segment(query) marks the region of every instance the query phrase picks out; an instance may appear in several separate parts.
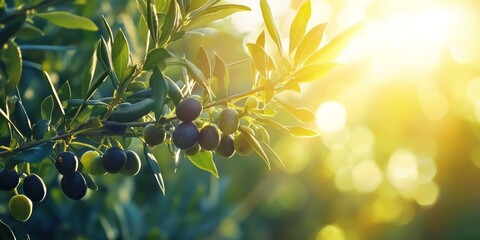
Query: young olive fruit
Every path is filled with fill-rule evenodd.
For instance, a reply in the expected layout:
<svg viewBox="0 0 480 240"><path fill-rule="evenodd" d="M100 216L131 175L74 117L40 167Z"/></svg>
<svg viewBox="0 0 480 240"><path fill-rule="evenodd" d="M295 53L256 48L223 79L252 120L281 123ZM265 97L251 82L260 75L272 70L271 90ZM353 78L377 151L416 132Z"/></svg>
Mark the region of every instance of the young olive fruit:
<svg viewBox="0 0 480 240"><path fill-rule="evenodd" d="M2 170L0 173L0 189L6 191L10 191L16 188L18 185L20 181L19 177L17 173L14 169L10 169L12 170Z"/></svg>
<svg viewBox="0 0 480 240"><path fill-rule="evenodd" d="M222 133L227 134L232 134L236 132L239 126L239 118L238 113L235 109L229 108L225 108L220 114L218 120L218 126Z"/></svg>
<svg viewBox="0 0 480 240"><path fill-rule="evenodd" d="M246 156L250 155L254 150L254 149L243 134L243 133L238 132L240 133L235 134L234 139L234 147L236 151L239 155Z"/></svg>
<svg viewBox="0 0 480 240"><path fill-rule="evenodd" d="M184 122L190 122L197 118L199 116L203 109L201 102L197 99L193 97L189 97L184 99L177 105L176 110L176 115L178 119Z"/></svg>
<svg viewBox="0 0 480 240"><path fill-rule="evenodd" d="M102 176L106 174L107 173L103 166L103 156L101 155L99 155L92 158L92 159L88 170L91 175Z"/></svg>
<svg viewBox="0 0 480 240"><path fill-rule="evenodd" d="M215 153L223 157L228 158L229 158L234 155L235 151L234 144L234 140L232 136L230 135L222 134L219 146L215 149Z"/></svg>
<svg viewBox="0 0 480 240"><path fill-rule="evenodd" d="M45 198L47 191L47 189L43 181L39 176L35 174L31 174L24 178L23 185L23 190L25 195L30 199L35 202L41 202Z"/></svg>
<svg viewBox="0 0 480 240"><path fill-rule="evenodd" d="M71 173L72 173L78 170L78 160L76 156L73 152L67 151L65 152L61 152L57 157L55 163L55 165L60 174L65 175Z"/></svg>
<svg viewBox="0 0 480 240"><path fill-rule="evenodd" d="M162 126L155 126L155 124L147 124L143 130L143 137L145 141L148 145L153 146L158 145L164 142L166 137L166 132L164 131Z"/></svg>
<svg viewBox="0 0 480 240"><path fill-rule="evenodd" d="M123 169L126 164L127 160L127 156L125 152L125 151L118 147L111 147L104 152L103 159L103 168L109 173L118 173Z"/></svg>
<svg viewBox="0 0 480 240"><path fill-rule="evenodd" d="M201 149L200 145L198 143L196 144L192 147L188 149L185 151L186 155L190 155L188 156L194 155L200 151Z"/></svg>
<svg viewBox="0 0 480 240"><path fill-rule="evenodd" d="M125 151L127 157L127 161L125 166L121 171L122 174L130 176L134 176L140 171L141 167L141 162L139 156L135 152L131 150L126 150L128 151Z"/></svg>
<svg viewBox="0 0 480 240"><path fill-rule="evenodd" d="M12 197L9 202L9 211L12 217L19 221L24 222L26 222L30 217L32 213L33 208L33 204L31 200L26 196L22 194L20 194Z"/></svg>
<svg viewBox="0 0 480 240"><path fill-rule="evenodd" d="M39 119L32 127L32 135L35 140L38 140L43 139L45 133L49 131L49 125L48 120L44 119Z"/></svg>
<svg viewBox="0 0 480 240"><path fill-rule="evenodd" d="M61 180L61 188L65 195L70 198L74 200L79 200L85 196L87 191L87 187L85 178L83 176L80 172L76 171L74 172L63 176Z"/></svg>
<svg viewBox="0 0 480 240"><path fill-rule="evenodd" d="M257 109L259 105L258 99L257 98L253 96L249 96L246 101L245 103L245 107L246 111L250 110L251 109Z"/></svg>
<svg viewBox="0 0 480 240"><path fill-rule="evenodd" d="M198 141L202 149L209 151L216 149L220 143L220 135L218 130L217 127L216 127L212 125L211 125L203 127L200 131Z"/></svg>
<svg viewBox="0 0 480 240"><path fill-rule="evenodd" d="M198 128L197 127L194 123L190 122L183 122L176 127L172 134L172 140L175 146L179 148L180 149L188 149L192 147L198 142L199 132Z"/></svg>
<svg viewBox="0 0 480 240"><path fill-rule="evenodd" d="M84 153L83 154L80 159L80 161L85 169L90 169L90 166L94 157L99 156L99 154L98 152L93 150L89 150Z"/></svg>

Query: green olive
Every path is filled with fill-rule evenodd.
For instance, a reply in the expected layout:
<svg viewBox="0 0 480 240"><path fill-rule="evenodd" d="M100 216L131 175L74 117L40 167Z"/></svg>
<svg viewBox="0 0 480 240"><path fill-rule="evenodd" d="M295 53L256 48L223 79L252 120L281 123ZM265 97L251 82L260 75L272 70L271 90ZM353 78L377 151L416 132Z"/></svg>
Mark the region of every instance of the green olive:
<svg viewBox="0 0 480 240"><path fill-rule="evenodd" d="M33 208L33 204L31 200L26 196L22 194L18 195L16 195L11 198L9 202L9 209L11 216L17 220L22 222L26 222L30 217L32 213Z"/></svg>

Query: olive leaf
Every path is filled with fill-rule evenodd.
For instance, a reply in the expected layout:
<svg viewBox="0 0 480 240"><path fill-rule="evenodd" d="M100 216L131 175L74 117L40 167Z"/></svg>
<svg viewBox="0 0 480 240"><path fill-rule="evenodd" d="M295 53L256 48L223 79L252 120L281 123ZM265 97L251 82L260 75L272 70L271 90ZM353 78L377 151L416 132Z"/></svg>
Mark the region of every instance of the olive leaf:
<svg viewBox="0 0 480 240"><path fill-rule="evenodd" d="M114 40L112 48L112 63L114 71L117 77L121 84L125 79L126 81L126 76L127 76L125 71L127 68L129 64L130 51L129 48L128 43L124 34L122 30L120 29L117 33Z"/></svg>
<svg viewBox="0 0 480 240"><path fill-rule="evenodd" d="M310 0L307 0L300 8L293 21L290 28L289 38L290 36L289 50L290 54L292 54L304 36L308 22L311 16L311 4Z"/></svg>
<svg viewBox="0 0 480 240"><path fill-rule="evenodd" d="M17 10L19 11L13 11L6 16L2 17L0 21L0 26L1 24L2 28L0 28L0 47L2 46L9 41L9 39L13 37L18 31L21 27L25 21L27 16L26 12L22 10Z"/></svg>
<svg viewBox="0 0 480 240"><path fill-rule="evenodd" d="M196 62L197 67L201 70L205 77L206 76L208 78L212 75L211 72L211 68L209 59L207 54L203 46L200 46L199 50L198 51Z"/></svg>
<svg viewBox="0 0 480 240"><path fill-rule="evenodd" d="M277 99L276 102L280 104L287 112L298 120L305 123L311 122L315 120L316 118L314 113L308 109L303 107L298 108L290 105Z"/></svg>
<svg viewBox="0 0 480 240"><path fill-rule="evenodd" d="M186 68L188 72L196 83L203 89L206 90L209 95L214 96L214 95L208 83L206 78L200 69L194 64L185 58L183 58L183 60L185 63Z"/></svg>
<svg viewBox="0 0 480 240"><path fill-rule="evenodd" d="M306 59L309 56L317 49L321 42L326 25L326 23L323 23L318 25L314 27L307 33L299 44L295 54L294 61L294 62L297 66L303 63Z"/></svg>
<svg viewBox="0 0 480 240"><path fill-rule="evenodd" d="M211 22L222 19L231 15L237 12L244 11L250 11L251 9L247 6L232 4L224 4L210 7L193 15L187 22L183 29L186 31L190 31L197 28L202 27Z"/></svg>
<svg viewBox="0 0 480 240"><path fill-rule="evenodd" d="M175 106L183 99L183 95L180 88L178 86L174 81L166 76L164 76L168 84L168 97L171 99Z"/></svg>
<svg viewBox="0 0 480 240"><path fill-rule="evenodd" d="M97 61L97 52L96 52L98 48L96 48L93 53L87 66L84 77L82 83L82 96L86 95L91 86L92 82L95 72ZM100 43L100 40L97 44L97 47Z"/></svg>
<svg viewBox="0 0 480 240"><path fill-rule="evenodd" d="M215 66L213 70L212 75L215 76L216 81L212 83L216 88L215 93L219 98L227 96L230 82L230 77L228 68L223 60L216 54L215 55Z"/></svg>
<svg viewBox="0 0 480 240"><path fill-rule="evenodd" d="M287 127L289 133L293 136L301 138L306 138L315 137L319 135L320 134L316 131L312 129L298 126L289 126L291 127Z"/></svg>
<svg viewBox="0 0 480 240"><path fill-rule="evenodd" d="M240 126L238 130L240 131L247 141L254 149L257 154L263 159L269 169L271 169L271 166L270 161L268 157L263 149L257 140L249 129L243 126Z"/></svg>
<svg viewBox="0 0 480 240"><path fill-rule="evenodd" d="M43 143L34 147L29 148L19 153L14 156L14 159L21 162L36 163L41 161L47 158L51 152L56 142L52 142L48 141L48 142Z"/></svg>
<svg viewBox="0 0 480 240"><path fill-rule="evenodd" d="M2 54L0 59L5 65L7 77L7 92L8 92L15 88L18 84L20 80L22 72L22 55L19 47L16 43L12 41L8 41L1 52ZM0 48L4 45L0 45Z"/></svg>
<svg viewBox="0 0 480 240"><path fill-rule="evenodd" d="M164 196L165 194L165 186L161 172L157 161L155 157L150 151L148 146L145 142L143 147L145 158L149 167L155 178L157 182L157 183L161 190Z"/></svg>
<svg viewBox="0 0 480 240"><path fill-rule="evenodd" d="M31 130L31 123L20 96L19 94L16 102L14 114L15 118L16 125L25 137L30 137L32 133Z"/></svg>
<svg viewBox="0 0 480 240"><path fill-rule="evenodd" d="M7 113L1 108L0 109L0 114L10 125L11 126L14 128L15 132L17 132L22 139L26 139L21 132L17 127L10 119Z"/></svg>
<svg viewBox="0 0 480 240"><path fill-rule="evenodd" d="M257 38L255 43L259 46L263 48L265 48L265 31L262 31Z"/></svg>
<svg viewBox="0 0 480 240"><path fill-rule="evenodd" d="M59 88L58 93L60 99L70 99L71 97L71 87L69 82L68 80Z"/></svg>
<svg viewBox="0 0 480 240"><path fill-rule="evenodd" d="M262 47L256 44L252 43L247 43L246 45L248 52L252 59L255 66L255 67L264 78L268 78L269 77L267 73L270 71L273 71L277 69L273 60L265 51Z"/></svg>
<svg viewBox="0 0 480 240"><path fill-rule="evenodd" d="M209 172L214 176L218 178L219 178L218 172L214 162L213 159L213 155L211 151L200 151L193 155L187 155L187 156L194 165L203 170Z"/></svg>
<svg viewBox="0 0 480 240"><path fill-rule="evenodd" d="M262 14L265 24L270 36L276 45L280 53L283 53L282 46L280 35L278 29L274 20L269 6L267 0L260 0L260 5L262 13Z"/></svg>
<svg viewBox="0 0 480 240"><path fill-rule="evenodd" d="M94 22L87 18L63 11L52 11L54 12L37 13L35 16L45 19L53 24L63 28L72 29L79 29L91 31L97 31L98 29Z"/></svg>
<svg viewBox="0 0 480 240"><path fill-rule="evenodd" d="M162 110L165 103L165 100L168 94L169 90L169 86L163 75L161 71L157 68L157 67L153 69L153 73L150 78L150 86L153 90L153 99L155 103L153 110L155 114L156 119L159 120L162 115L163 115Z"/></svg>
<svg viewBox="0 0 480 240"><path fill-rule="evenodd" d="M160 66L165 64L165 59L169 58L174 56L174 55L164 48L154 48L148 52L143 68L144 70L148 70L152 69L156 66Z"/></svg>
<svg viewBox="0 0 480 240"><path fill-rule="evenodd" d="M47 120L51 123L53 110L54 105L52 96L50 95L49 95L42 101L41 106L41 116L42 118Z"/></svg>
<svg viewBox="0 0 480 240"><path fill-rule="evenodd" d="M61 101L55 88L53 83L50 78L47 72L45 71L43 71L44 76L47 81L48 84L50 88L54 102L57 106L62 114L62 116L65 116L65 112L62 106Z"/></svg>
<svg viewBox="0 0 480 240"><path fill-rule="evenodd" d="M308 65L329 62L333 61L339 54L346 47L353 36L358 33L359 30L363 27L363 23L357 23L346 30L342 32L335 37L328 43L309 57L306 61L307 66Z"/></svg>
<svg viewBox="0 0 480 240"><path fill-rule="evenodd" d="M157 44L159 35L158 32L158 17L156 7L152 1L153 0L149 0L147 1L146 18L148 27L150 31L151 36L155 44Z"/></svg>
<svg viewBox="0 0 480 240"><path fill-rule="evenodd" d="M174 32L175 27L179 20L178 21L178 17L179 7L177 1L169 1L169 6L167 11L165 17L163 24L161 28L161 35L159 41L158 39L159 46L162 46L169 41Z"/></svg>
<svg viewBox="0 0 480 240"><path fill-rule="evenodd" d="M112 30L109 24L104 15L102 15L102 19L105 27L107 31L109 38L108 37L108 42L111 44L113 44L114 40L114 38Z"/></svg>
<svg viewBox="0 0 480 240"><path fill-rule="evenodd" d="M319 64L309 65L302 68L293 73L293 77L291 80L286 83L285 88L288 88L295 84L302 82L311 82L319 80L325 76L329 73L335 68L342 65L335 63L321 63Z"/></svg>

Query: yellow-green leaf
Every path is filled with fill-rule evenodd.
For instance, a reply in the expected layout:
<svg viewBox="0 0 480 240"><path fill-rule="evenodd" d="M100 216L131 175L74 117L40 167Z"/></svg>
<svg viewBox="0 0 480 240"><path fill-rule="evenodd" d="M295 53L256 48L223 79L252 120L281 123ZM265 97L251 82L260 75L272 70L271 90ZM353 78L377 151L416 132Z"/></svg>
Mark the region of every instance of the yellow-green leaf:
<svg viewBox="0 0 480 240"><path fill-rule="evenodd" d="M288 104L277 100L277 101L287 112L300 121L306 123L314 121L316 118L314 113L308 109L304 107L297 108Z"/></svg>
<svg viewBox="0 0 480 240"><path fill-rule="evenodd" d="M308 22L311 16L311 4L310 0L307 0L300 8L293 21L290 28L290 41L289 50L290 54L294 51L302 39L305 33Z"/></svg>
<svg viewBox="0 0 480 240"><path fill-rule="evenodd" d="M199 152L193 155L187 155L187 156L194 165L203 170L209 172L216 177L219 178L219 175L215 164L213 160L213 155L211 151L199 151Z"/></svg>
<svg viewBox="0 0 480 240"><path fill-rule="evenodd" d="M245 138L254 149L257 153L265 162L269 170L271 167L270 161L268 157L263 149L257 140L251 132L251 130L243 126L241 126L240 125L239 130Z"/></svg>
<svg viewBox="0 0 480 240"><path fill-rule="evenodd" d="M321 42L326 25L326 23L323 23L318 25L314 27L307 33L299 44L295 54L294 62L296 66L300 65L301 64L317 49Z"/></svg>
<svg viewBox="0 0 480 240"><path fill-rule="evenodd" d="M222 19L231 15L237 12L244 11L250 11L251 9L247 6L232 4L225 4L223 5L213 6L206 9L198 13L192 17L184 28L185 31L189 31L200 27L204 27L205 25L214 21Z"/></svg>
<svg viewBox="0 0 480 240"><path fill-rule="evenodd" d="M130 55L128 43L124 34L122 30L120 29L116 34L112 49L112 62L113 68L116 74L119 81L123 83L126 74L124 72L127 67L128 67L129 61L129 53Z"/></svg>
<svg viewBox="0 0 480 240"><path fill-rule="evenodd" d="M349 28L341 33L335 37L327 44L313 54L307 59L306 64L313 64L329 62L333 61L340 53L349 43L350 39L363 27L363 23L358 23Z"/></svg>
<svg viewBox="0 0 480 240"><path fill-rule="evenodd" d="M319 80L325 76L332 70L337 67L341 65L340 64L334 63L320 63L322 64L309 65L298 70L293 74L293 78L286 84L286 88L294 84L301 82L313 82Z"/></svg>
<svg viewBox="0 0 480 240"><path fill-rule="evenodd" d="M315 137L319 135L320 134L316 131L312 129L307 128L298 126L289 126L291 127L287 127L288 131L291 135L296 137L303 138Z"/></svg>
<svg viewBox="0 0 480 240"><path fill-rule="evenodd" d="M276 45L280 53L282 53L283 52L282 47L280 36L275 22L274 20L269 6L267 0L260 0L260 5L262 13L263 18L267 29L269 33L269 34Z"/></svg>
<svg viewBox="0 0 480 240"><path fill-rule="evenodd" d="M79 29L91 31L97 31L98 29L94 22L89 19L85 17L79 16L68 12L60 11L55 11L53 12L39 13L35 15L47 20L53 24L63 28L72 29Z"/></svg>

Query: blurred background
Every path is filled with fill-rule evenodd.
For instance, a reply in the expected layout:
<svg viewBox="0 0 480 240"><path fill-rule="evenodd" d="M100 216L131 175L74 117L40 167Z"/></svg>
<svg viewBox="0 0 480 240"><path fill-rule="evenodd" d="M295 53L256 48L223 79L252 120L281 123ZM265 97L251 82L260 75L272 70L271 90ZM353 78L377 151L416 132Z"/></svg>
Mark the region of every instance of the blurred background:
<svg viewBox="0 0 480 240"><path fill-rule="evenodd" d="M301 140L269 128L273 147L285 162L285 169L279 165L268 171L260 157L254 155L229 159L215 158L221 179L215 179L186 160L174 174L174 162L163 145L154 149L166 182L166 196L162 195L153 178L145 168L137 177L111 176L95 178L100 188L98 192L89 192L85 200L75 202L67 199L61 192L57 175L52 173L45 181L50 186L46 201L35 205L32 217L28 222L21 224L10 219L6 205L0 206L1 215L17 233L30 233L33 239L62 239L67 235L74 239L313 239L317 240L376 239L480 239L480 98L480 2L475 0L311 0L313 11L309 27L328 21L324 43L354 23L365 21L365 26L336 60L344 65L315 83L302 85L302 94L286 93L279 96L297 106L306 107L316 112L317 120L306 127L315 128L322 134L318 137ZM228 64L248 58L241 44L254 41L263 28L258 0L230 0L235 3L249 5L253 11L240 13L196 32L204 34L190 34L173 46L172 51L185 53L187 57L194 59L200 46L204 47L212 60L214 51ZM44 24L46 35L42 39L24 40L20 44L27 45L32 42L63 46L68 45L76 48L47 51L23 50L24 59L42 65L59 85L69 79L73 90L83 77L84 67L100 34L106 35L104 27L97 33L67 30ZM125 30L131 49L141 57L143 51L136 28L139 15L134 1L87 1L74 9L81 15L88 16L100 26L102 13L115 29ZM289 26L303 0L269 0L273 12L287 47ZM39 118L38 108L41 101L50 92L37 90L34 70L25 66L21 88L29 113ZM230 68L231 92L247 91L250 86L249 64L239 64ZM287 125L296 121L280 110L276 120ZM46 162L31 171L49 171Z"/></svg>

